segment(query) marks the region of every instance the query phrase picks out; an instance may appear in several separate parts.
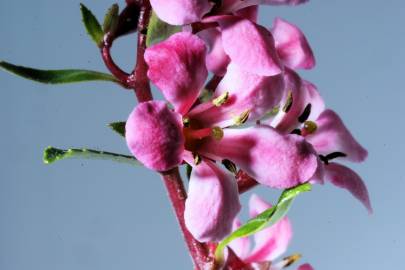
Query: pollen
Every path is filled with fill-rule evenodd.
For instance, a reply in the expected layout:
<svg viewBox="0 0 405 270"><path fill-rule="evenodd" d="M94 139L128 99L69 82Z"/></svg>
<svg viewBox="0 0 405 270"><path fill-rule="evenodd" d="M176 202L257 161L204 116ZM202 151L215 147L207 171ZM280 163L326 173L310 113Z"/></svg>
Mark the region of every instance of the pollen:
<svg viewBox="0 0 405 270"><path fill-rule="evenodd" d="M238 116L237 115L234 119L234 122L236 126L239 126L245 123L248 119L250 114L250 110L247 110L245 111Z"/></svg>
<svg viewBox="0 0 405 270"><path fill-rule="evenodd" d="M224 93L218 97L212 100L213 105L217 106L215 107L219 107L221 106L227 102L229 97L229 92L226 92Z"/></svg>
<svg viewBox="0 0 405 270"><path fill-rule="evenodd" d="M223 128L217 127L213 127L212 130L212 134L211 134L214 139L217 140L221 140L223 138L224 134L223 130L221 129Z"/></svg>
<svg viewBox="0 0 405 270"><path fill-rule="evenodd" d="M311 134L315 132L316 132L317 128L317 124L315 122L311 121L305 121L303 127L304 130L306 134Z"/></svg>

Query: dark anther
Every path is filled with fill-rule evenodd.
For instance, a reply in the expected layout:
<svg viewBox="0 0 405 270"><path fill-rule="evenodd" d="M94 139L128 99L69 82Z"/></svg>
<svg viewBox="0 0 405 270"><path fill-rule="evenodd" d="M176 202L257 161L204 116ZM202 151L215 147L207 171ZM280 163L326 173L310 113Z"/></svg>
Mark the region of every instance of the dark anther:
<svg viewBox="0 0 405 270"><path fill-rule="evenodd" d="M222 164L226 167L225 168L231 172L236 175L236 174L238 171L236 165L231 161L227 159L223 159L225 160L222 160Z"/></svg>
<svg viewBox="0 0 405 270"><path fill-rule="evenodd" d="M311 110L312 106L310 102L308 105L307 103L307 105L302 113L298 118L298 120L300 123L304 123L308 118L311 112Z"/></svg>
<svg viewBox="0 0 405 270"><path fill-rule="evenodd" d="M295 130L291 131L291 134L301 135L301 130L299 129L293 129Z"/></svg>
<svg viewBox="0 0 405 270"><path fill-rule="evenodd" d="M289 91L288 94L287 99L285 105L284 105L282 110L286 113L290 110L293 104L293 96L291 91Z"/></svg>
<svg viewBox="0 0 405 270"><path fill-rule="evenodd" d="M339 152L334 152L332 153L331 153L325 156L321 155L319 155L319 157L323 163L324 162L327 165L330 163L328 162L336 158L342 157L346 157L347 155L345 153Z"/></svg>

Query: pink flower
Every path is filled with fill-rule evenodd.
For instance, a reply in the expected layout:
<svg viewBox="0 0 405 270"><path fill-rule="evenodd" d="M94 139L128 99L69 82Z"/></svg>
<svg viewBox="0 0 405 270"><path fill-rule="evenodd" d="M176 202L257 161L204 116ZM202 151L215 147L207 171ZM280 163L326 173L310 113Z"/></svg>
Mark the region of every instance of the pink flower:
<svg viewBox="0 0 405 270"><path fill-rule="evenodd" d="M300 256L297 255L288 257L277 263L273 262L285 253L292 238L292 227L289 218L285 217L275 224L255 234L254 239L255 244L252 249L250 238L239 238L231 242L229 246L232 250L245 264L250 265L252 269L275 270L281 269L287 264L295 262ZM271 205L264 201L257 195L253 194L250 199L249 206L249 215L252 219L264 211L271 207ZM299 267L298 270L308 270L313 268L308 264L304 264ZM235 231L241 225L239 220L235 219L233 227Z"/></svg>
<svg viewBox="0 0 405 270"><path fill-rule="evenodd" d="M337 186L348 190L354 196L363 203L371 214L372 210L368 193L366 186L360 176L346 166L331 161L339 159L355 162L361 162L365 160L367 156L367 151L357 142L338 115L333 111L329 109L325 109L324 103L315 86L309 82L301 79L296 73L291 70L286 70L285 75L286 91L282 100L278 114L273 118L266 121L272 126L286 134L291 133L298 134L305 138L314 148L323 162L323 166L319 166L317 174L315 174L313 181L323 183L324 180L328 181Z"/></svg>
<svg viewBox="0 0 405 270"><path fill-rule="evenodd" d="M193 166L186 205L185 216L186 225L195 238L201 241L219 241L231 231L232 221L239 211L240 207L237 185L232 175L220 169L217 163L226 159L233 162L261 183L270 187L287 188L307 181L312 178L317 168L318 160L312 147L300 136L288 134L283 135L271 126L263 125L241 129L229 128L235 125L241 125L246 121L259 119L271 108L279 102L284 88L282 76L266 77L248 73L231 64L225 77L211 101L194 106L208 76L204 61L206 50L204 42L196 36L189 33L179 33L172 36L167 40L147 49L145 59L149 67L148 76L174 108L170 110L163 101L152 101L139 104L129 116L126 126L126 138L128 146L134 156L148 168L159 171L170 170L185 161Z"/></svg>

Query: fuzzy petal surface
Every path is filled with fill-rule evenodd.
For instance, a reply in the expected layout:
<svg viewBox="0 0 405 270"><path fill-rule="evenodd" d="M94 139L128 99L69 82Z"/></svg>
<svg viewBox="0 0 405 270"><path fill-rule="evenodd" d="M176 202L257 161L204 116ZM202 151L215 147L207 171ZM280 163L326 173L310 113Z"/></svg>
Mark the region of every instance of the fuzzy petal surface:
<svg viewBox="0 0 405 270"><path fill-rule="evenodd" d="M229 56L232 62L248 72L264 76L272 76L282 73L283 67L277 53L272 35L267 29L249 20L235 16L223 16L217 20L222 30L222 37L224 50Z"/></svg>
<svg viewBox="0 0 405 270"><path fill-rule="evenodd" d="M271 261L275 259L285 252L292 238L292 226L288 218L285 217L272 226L263 230L259 232L254 235L255 242L255 246L250 255L244 260L249 263ZM249 212L251 219L271 207L271 205L266 202L259 197L255 194L253 194L250 199L249 204Z"/></svg>
<svg viewBox="0 0 405 270"><path fill-rule="evenodd" d="M128 147L133 155L144 165L152 170L165 171L175 167L182 162L182 154L184 150L184 139L182 131L182 123L181 116L168 108L165 102L159 101L150 101L138 104L130 115L126 123L126 132L125 136Z"/></svg>
<svg viewBox="0 0 405 270"><path fill-rule="evenodd" d="M333 111L328 109L321 114L316 121L318 127L316 132L306 137L306 138L314 147L319 154L326 155L335 152L341 152L347 155L346 158L351 161L356 162L360 162L365 160L368 154L367 150L362 147L351 134L337 114Z"/></svg>
<svg viewBox="0 0 405 270"><path fill-rule="evenodd" d="M248 174L262 184L274 188L289 188L308 181L312 178L317 169L318 163L318 158L312 146L306 142L304 138L300 136L291 134L283 135L273 128L263 125L258 125L253 127L242 129L224 129L224 136L220 141L208 138L199 150L203 154L216 160L228 159L232 161Z"/></svg>
<svg viewBox="0 0 405 270"><path fill-rule="evenodd" d="M298 268L298 270L314 270L314 269L310 264L306 263L307 264L300 265Z"/></svg>
<svg viewBox="0 0 405 270"><path fill-rule="evenodd" d="M277 50L279 56L283 63L287 66L292 69L312 69L315 65L315 58L307 40L301 30L296 26L286 21L276 17L272 31L273 36L275 40L275 46Z"/></svg>
<svg viewBox="0 0 405 270"><path fill-rule="evenodd" d="M208 50L206 57L206 61L207 69L215 74L219 76L223 76L230 61L229 56L225 52L223 48L222 41L221 33L219 29L215 28L209 28L202 31L198 32L198 36L202 38L207 44Z"/></svg>
<svg viewBox="0 0 405 270"><path fill-rule="evenodd" d="M222 170L214 163L208 160L203 160L199 165L195 166L192 171L189 184L188 195L185 206L185 222L188 229L195 238L200 242L215 241L220 241L232 231L232 224L241 207L239 200L239 195L236 182L232 175Z"/></svg>
<svg viewBox="0 0 405 270"><path fill-rule="evenodd" d="M164 96L174 107L176 111L184 115L196 100L203 86L208 74L205 64L206 45L200 38L190 33L182 32L173 35L166 40L148 48L145 53L145 59L149 67L148 74L149 79L159 88Z"/></svg>
<svg viewBox="0 0 405 270"><path fill-rule="evenodd" d="M151 0L150 2L153 9L161 20L173 25L183 25L198 21L207 13L209 12L213 5L209 0Z"/></svg>
<svg viewBox="0 0 405 270"><path fill-rule="evenodd" d="M336 186L347 190L356 198L366 207L370 214L372 213L372 209L367 188L360 176L352 170L345 166L335 163L331 163L325 166L325 177L326 181L329 181Z"/></svg>

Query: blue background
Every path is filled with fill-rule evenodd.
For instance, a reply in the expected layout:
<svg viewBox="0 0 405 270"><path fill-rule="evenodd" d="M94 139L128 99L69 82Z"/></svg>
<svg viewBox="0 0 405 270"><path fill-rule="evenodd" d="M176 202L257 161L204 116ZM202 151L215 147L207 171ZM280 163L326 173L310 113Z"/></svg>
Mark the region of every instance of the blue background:
<svg viewBox="0 0 405 270"><path fill-rule="evenodd" d="M148 170L104 161L69 160L50 165L42 164L42 150L49 145L61 147L88 147L124 153L128 152L123 140L105 127L108 122L125 119L135 103L134 95L110 83L87 83L75 85L47 86L17 78L0 71L0 270L38 269L46 270L117 269L191 269L191 264L161 182L157 174ZM404 175L404 135L405 5L402 0L372 1L366 0L314 1L297 8L263 7L260 14L261 22L269 27L276 15L298 24L306 34L317 56L317 69L301 74L318 86L329 107L338 111L355 136L371 153L365 164L351 166L361 174L368 186L375 212L372 216L367 215L365 209L346 192L328 185L315 187L314 191L299 197L289 214L293 222L295 234L289 253L300 252L304 254L303 261L311 262L317 269L339 270L344 269L400 269L405 252ZM37 0L33 1L0 1L0 59L30 66L45 68L83 68L105 70L96 48L86 35L80 21L79 2ZM112 52L122 66L130 71L135 59L135 36L130 36L117 42ZM106 0L84 1L101 19L111 2ZM265 198L273 202L278 193L267 189L255 189ZM244 195L242 200L247 201L249 195Z"/></svg>

